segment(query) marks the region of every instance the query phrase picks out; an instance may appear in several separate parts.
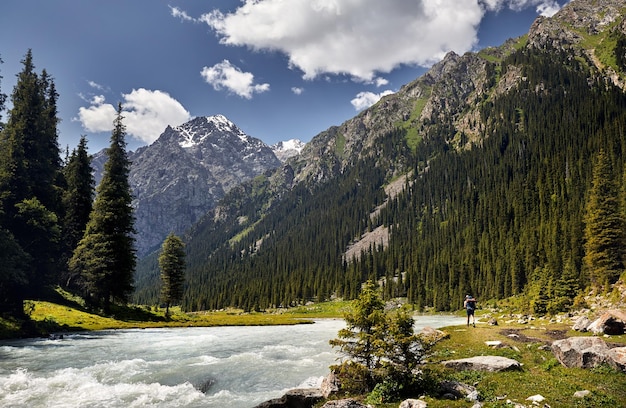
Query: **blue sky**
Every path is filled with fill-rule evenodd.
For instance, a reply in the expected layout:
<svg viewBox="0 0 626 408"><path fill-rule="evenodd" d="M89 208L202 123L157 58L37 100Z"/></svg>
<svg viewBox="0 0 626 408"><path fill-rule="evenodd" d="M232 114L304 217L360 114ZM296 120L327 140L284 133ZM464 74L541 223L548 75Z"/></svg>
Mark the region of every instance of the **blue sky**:
<svg viewBox="0 0 626 408"><path fill-rule="evenodd" d="M566 0L138 0L1 0L0 5L0 58L1 92L11 95L25 53L31 48L37 72L45 69L54 79L59 96L59 146L74 149L81 135L87 135L92 154L108 145L117 102L123 103L128 146L132 150L156 140L168 124L176 126L194 117L223 114L248 134L270 144L294 138L307 142L320 132L352 117L387 93L395 92L403 85L422 75L431 65L452 50L460 54L500 44L509 38L524 34L538 15L553 15Z"/></svg>

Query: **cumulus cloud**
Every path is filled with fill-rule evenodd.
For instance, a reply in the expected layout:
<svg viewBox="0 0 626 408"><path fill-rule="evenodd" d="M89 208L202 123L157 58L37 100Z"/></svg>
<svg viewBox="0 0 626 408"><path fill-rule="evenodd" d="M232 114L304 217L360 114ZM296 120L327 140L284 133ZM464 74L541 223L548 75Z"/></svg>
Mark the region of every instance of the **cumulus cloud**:
<svg viewBox="0 0 626 408"><path fill-rule="evenodd" d="M299 95L301 95L304 91L304 89L300 87L292 87L291 90L294 94Z"/></svg>
<svg viewBox="0 0 626 408"><path fill-rule="evenodd" d="M141 88L122 95L123 99L122 103L124 120L127 132L131 136L149 144L156 140L168 125L176 126L188 121L191 117L189 112L175 99L165 92L157 90L148 90ZM106 103L104 95L97 95L92 98L88 107L80 107L77 120L81 122L84 129L90 132L99 132L112 131L113 121L117 113L116 109L112 104Z"/></svg>
<svg viewBox="0 0 626 408"><path fill-rule="evenodd" d="M326 0L243 0L242 5L232 12L226 13L216 9L199 18L216 32L222 44L248 47L254 50L268 50L281 52L288 56L290 66L302 70L304 79L312 79L325 74L346 74L365 81L371 81L378 72L386 73L403 64L428 66L442 58L448 51L453 50L460 54L470 50L477 44L477 32L479 24L487 11L496 11L504 7L515 9L534 6L543 13L552 12L559 4L554 0L477 0L469 1L447 0L430 1L424 0L356 0L348 1Z"/></svg>
<svg viewBox="0 0 626 408"><path fill-rule="evenodd" d="M381 98L385 96L394 93L390 90L386 90L381 93L377 94L369 91L365 92L361 92L357 94L355 98L351 100L351 103L357 111L368 108L378 102Z"/></svg>
<svg viewBox="0 0 626 408"><path fill-rule="evenodd" d="M206 82L213 86L214 89L218 91L225 89L239 96L247 99L251 99L253 94L265 92L270 89L270 85L266 83L262 84L254 84L254 74L242 71L236 66L232 64L228 60L224 60L220 63L216 64L211 67L204 67L200 73Z"/></svg>

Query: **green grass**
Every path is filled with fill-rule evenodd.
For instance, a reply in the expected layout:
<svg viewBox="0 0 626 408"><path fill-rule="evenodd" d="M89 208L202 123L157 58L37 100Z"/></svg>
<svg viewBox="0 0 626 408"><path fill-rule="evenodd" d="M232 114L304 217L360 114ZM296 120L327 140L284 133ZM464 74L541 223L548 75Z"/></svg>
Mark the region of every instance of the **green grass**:
<svg viewBox="0 0 626 408"><path fill-rule="evenodd" d="M462 326L446 328L451 337L440 342L435 346L427 368L435 383L444 379L453 379L471 385L475 384L485 402L484 408L507 406L506 400L529 406L533 405L525 399L539 393L546 398L546 402L551 408L564 407L607 407L626 406L626 375L608 367L589 370L564 368L555 358L551 351L539 349L542 345L549 344L558 337L578 335L569 331L569 326L561 324L549 324L541 322L533 325L522 325L488 326L480 323L476 328ZM488 373L472 371L457 372L442 367L440 361L470 357L479 355L496 355L515 359L523 364L522 370L497 373ZM467 407L467 401L450 401L437 399L431 396L426 398L429 407ZM489 340L499 340L506 346L498 349L489 348L484 342ZM591 395L583 399L574 398L573 393L582 390L592 391ZM611 337L611 342L626 343L626 335ZM516 334L520 337L508 337L510 333Z"/></svg>

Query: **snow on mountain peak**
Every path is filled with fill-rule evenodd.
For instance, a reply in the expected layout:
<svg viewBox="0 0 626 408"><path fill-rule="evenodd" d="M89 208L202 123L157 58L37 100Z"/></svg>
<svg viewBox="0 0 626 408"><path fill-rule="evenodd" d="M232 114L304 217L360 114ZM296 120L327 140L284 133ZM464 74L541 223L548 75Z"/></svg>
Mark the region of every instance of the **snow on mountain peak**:
<svg viewBox="0 0 626 408"><path fill-rule="evenodd" d="M204 140L215 132L228 133L232 133L238 136L242 141L246 142L249 140L247 135L232 122L220 114L210 116L198 117L186 123L173 128L181 135L180 145L184 148L190 148L200 144Z"/></svg>
<svg viewBox="0 0 626 408"><path fill-rule="evenodd" d="M291 157L298 155L306 145L305 143L297 139L289 139L291 140L283 141L279 142L271 146L271 148L279 159L284 162L286 160Z"/></svg>

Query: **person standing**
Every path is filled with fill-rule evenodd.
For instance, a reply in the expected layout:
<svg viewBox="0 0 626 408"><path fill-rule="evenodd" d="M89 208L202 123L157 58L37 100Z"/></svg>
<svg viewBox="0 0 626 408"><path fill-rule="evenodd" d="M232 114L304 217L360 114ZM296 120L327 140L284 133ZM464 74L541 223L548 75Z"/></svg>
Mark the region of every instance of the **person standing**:
<svg viewBox="0 0 626 408"><path fill-rule="evenodd" d="M472 296L468 294L465 299L464 304L464 308L466 309L467 315L467 326L471 325L470 324L470 317L471 315L473 327L475 327L475 317L474 313L476 306L476 299Z"/></svg>

